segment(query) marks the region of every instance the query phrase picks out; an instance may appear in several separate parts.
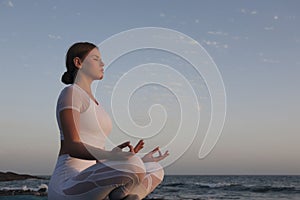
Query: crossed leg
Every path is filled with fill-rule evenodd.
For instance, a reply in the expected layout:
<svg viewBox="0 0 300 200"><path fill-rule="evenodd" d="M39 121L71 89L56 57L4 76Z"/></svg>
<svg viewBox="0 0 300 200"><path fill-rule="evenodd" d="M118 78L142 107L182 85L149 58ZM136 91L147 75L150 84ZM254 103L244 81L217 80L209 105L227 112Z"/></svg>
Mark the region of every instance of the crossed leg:
<svg viewBox="0 0 300 200"><path fill-rule="evenodd" d="M162 167L157 163L143 163L139 157L135 156L126 161L106 161L102 163L98 163L82 171L81 173L67 181L63 189L63 194L75 200L88 199L95 200L104 199L108 196L110 200L121 199L142 199L155 189L159 185L163 178L164 174Z"/></svg>

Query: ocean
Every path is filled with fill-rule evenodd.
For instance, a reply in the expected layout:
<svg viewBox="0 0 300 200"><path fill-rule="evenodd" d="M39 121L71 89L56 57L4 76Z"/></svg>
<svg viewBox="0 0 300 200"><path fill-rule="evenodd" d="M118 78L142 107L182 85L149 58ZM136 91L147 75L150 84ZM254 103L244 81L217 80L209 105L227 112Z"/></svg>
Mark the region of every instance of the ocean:
<svg viewBox="0 0 300 200"><path fill-rule="evenodd" d="M300 200L300 176L243 176L245 175L237 176L230 176L226 175L222 176L199 176L167 175L164 179L163 183L156 188L146 199L156 199L177 200L181 199L190 200L209 200L220 199L224 200L228 199L253 200L269 200L273 199L282 200ZM48 184L50 176L45 180L41 180L31 179L22 181L0 182L0 191L7 190L28 190L28 189L36 191ZM14 196L0 196L0 200L47 200L47 196L19 195Z"/></svg>

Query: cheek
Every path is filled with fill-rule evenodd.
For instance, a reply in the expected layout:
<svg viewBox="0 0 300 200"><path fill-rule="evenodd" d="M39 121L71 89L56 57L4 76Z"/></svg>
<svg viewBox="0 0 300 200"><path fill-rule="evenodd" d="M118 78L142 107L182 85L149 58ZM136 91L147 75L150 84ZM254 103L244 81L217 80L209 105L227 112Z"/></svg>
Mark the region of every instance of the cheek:
<svg viewBox="0 0 300 200"><path fill-rule="evenodd" d="M95 70L95 67L92 62L86 62L82 69L83 69L84 72L88 74L92 74Z"/></svg>
<svg viewBox="0 0 300 200"><path fill-rule="evenodd" d="M83 66L82 67L83 72L87 75L95 78L99 78L99 76L103 77L103 73L100 71L99 64L99 63L91 61L86 60Z"/></svg>

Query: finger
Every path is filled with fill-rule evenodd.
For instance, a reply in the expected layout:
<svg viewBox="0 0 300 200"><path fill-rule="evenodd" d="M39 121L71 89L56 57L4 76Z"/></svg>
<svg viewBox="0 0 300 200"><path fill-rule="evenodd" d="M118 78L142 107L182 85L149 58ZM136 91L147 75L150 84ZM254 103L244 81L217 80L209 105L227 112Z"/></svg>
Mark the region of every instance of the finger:
<svg viewBox="0 0 300 200"><path fill-rule="evenodd" d="M138 146L139 145L143 145L144 144L144 140L143 139L139 140L139 141L137 145Z"/></svg>
<svg viewBox="0 0 300 200"><path fill-rule="evenodd" d="M169 156L169 151L166 151L163 155L162 157L164 158L168 156Z"/></svg>
<svg viewBox="0 0 300 200"><path fill-rule="evenodd" d="M169 151L166 151L164 154L159 156L155 157L156 162L160 161L164 159L168 156L169 156Z"/></svg>
<svg viewBox="0 0 300 200"><path fill-rule="evenodd" d="M150 152L154 153L156 152L159 151L159 147L157 147Z"/></svg>
<svg viewBox="0 0 300 200"><path fill-rule="evenodd" d="M158 150L159 154L159 157L163 155L162 154L160 150Z"/></svg>
<svg viewBox="0 0 300 200"><path fill-rule="evenodd" d="M128 146L130 150L128 151L131 152L135 153L133 146L129 144Z"/></svg>
<svg viewBox="0 0 300 200"><path fill-rule="evenodd" d="M144 141L142 140L140 140L136 146L139 147L143 147L144 145Z"/></svg>
<svg viewBox="0 0 300 200"><path fill-rule="evenodd" d="M134 152L137 153L144 147L142 146L138 147L136 147L134 148Z"/></svg>
<svg viewBox="0 0 300 200"><path fill-rule="evenodd" d="M158 150L159 152L159 147L155 147L157 148L153 149L151 152L147 153L153 157L153 153L154 155Z"/></svg>
<svg viewBox="0 0 300 200"><path fill-rule="evenodd" d="M136 153L141 150L144 146L144 141L142 140L140 140L136 146L134 148L135 153Z"/></svg>
<svg viewBox="0 0 300 200"><path fill-rule="evenodd" d="M122 149L126 147L130 144L130 141L128 141L123 143L119 145L117 146Z"/></svg>
<svg viewBox="0 0 300 200"><path fill-rule="evenodd" d="M169 151L166 151L163 155L162 157L164 158L168 156L169 156Z"/></svg>

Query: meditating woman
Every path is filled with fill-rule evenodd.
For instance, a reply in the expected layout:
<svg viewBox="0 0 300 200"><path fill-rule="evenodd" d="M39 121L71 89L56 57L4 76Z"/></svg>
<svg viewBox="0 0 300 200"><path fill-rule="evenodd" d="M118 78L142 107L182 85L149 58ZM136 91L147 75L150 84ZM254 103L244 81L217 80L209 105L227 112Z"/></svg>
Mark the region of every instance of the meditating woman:
<svg viewBox="0 0 300 200"><path fill-rule="evenodd" d="M66 66L67 70L62 77L62 82L69 85L61 91L58 99L56 111L56 116L60 132L61 146L56 165L49 184L48 195L48 200L93 200L108 199L112 200L119 199L142 199L154 190L161 182L164 176L164 172L162 166L157 162L169 155L167 150L163 155L158 147L141 158L134 154L142 149L144 145L144 141L140 140L134 148L129 142L125 142L116 147L111 150L105 150L105 140L110 133L112 128L112 123L109 116L99 102L95 98L91 89L91 85L93 81L102 79L104 75L104 64L101 59L101 55L96 45L86 42L80 42L72 45L69 49L66 56ZM156 157L152 156L157 152L160 154ZM122 151L127 147L130 151Z"/></svg>

